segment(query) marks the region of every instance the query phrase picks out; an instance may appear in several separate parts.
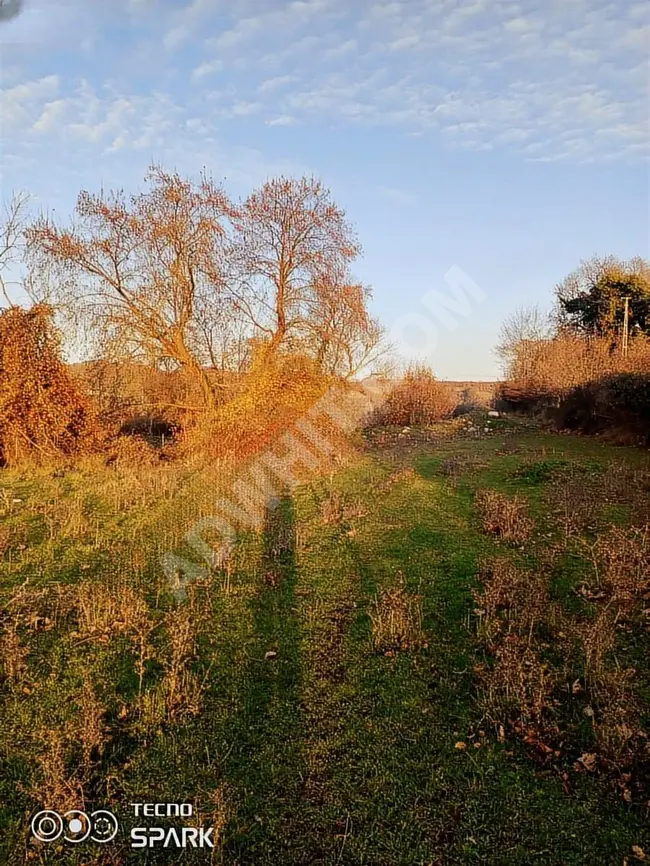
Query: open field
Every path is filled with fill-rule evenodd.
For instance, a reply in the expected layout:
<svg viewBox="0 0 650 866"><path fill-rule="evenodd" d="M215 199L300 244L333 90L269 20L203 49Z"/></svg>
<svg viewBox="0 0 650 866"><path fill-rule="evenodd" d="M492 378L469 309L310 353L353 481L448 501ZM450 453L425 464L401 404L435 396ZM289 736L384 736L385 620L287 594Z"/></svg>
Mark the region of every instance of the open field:
<svg viewBox="0 0 650 866"><path fill-rule="evenodd" d="M264 533L243 535L227 568L195 583L186 604L176 606L157 563L161 552L182 550L181 537L226 489L233 470L219 463L201 471L172 464L146 468L81 468L60 473L5 471L0 475L0 533L3 669L0 714L0 861L4 863L118 864L122 863L323 864L441 864L633 864L650 855L648 754L642 743L629 761L636 727L647 729L650 689L647 623L641 607L616 621L614 642L602 660L603 672L634 669L629 716L615 722L633 730L617 760L603 746L608 703L579 656L558 660L544 620L533 624L545 663L560 672L543 713L488 702L486 680L500 627L483 592L485 563L504 560L534 576L544 575L551 606L562 618L561 635L584 635L601 614L602 598L593 574L595 545L616 527L624 534L648 522L650 462L646 450L606 447L595 439L550 435L528 423L498 419L489 434L469 435L460 420L404 435L380 429L358 439L346 467L310 479L269 510ZM134 820L127 807L132 802L194 802L205 825L214 826L218 844L212 852L132 851L124 831ZM29 840L28 816L41 806L112 808L123 821L120 845L38 846ZM509 543L505 526L481 519L478 490L495 491L528 506Z"/></svg>

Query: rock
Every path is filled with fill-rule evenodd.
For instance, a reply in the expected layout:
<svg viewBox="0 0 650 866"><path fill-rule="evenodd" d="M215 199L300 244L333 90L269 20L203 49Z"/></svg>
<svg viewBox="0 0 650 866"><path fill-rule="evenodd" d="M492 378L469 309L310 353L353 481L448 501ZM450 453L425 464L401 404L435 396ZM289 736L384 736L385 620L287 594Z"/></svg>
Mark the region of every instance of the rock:
<svg viewBox="0 0 650 866"><path fill-rule="evenodd" d="M500 412L498 411L493 410L488 412L488 417L493 418L499 418L500 416Z"/></svg>
<svg viewBox="0 0 650 866"><path fill-rule="evenodd" d="M265 660L271 660L276 658L277 656L277 652L275 651L267 651L265 655Z"/></svg>

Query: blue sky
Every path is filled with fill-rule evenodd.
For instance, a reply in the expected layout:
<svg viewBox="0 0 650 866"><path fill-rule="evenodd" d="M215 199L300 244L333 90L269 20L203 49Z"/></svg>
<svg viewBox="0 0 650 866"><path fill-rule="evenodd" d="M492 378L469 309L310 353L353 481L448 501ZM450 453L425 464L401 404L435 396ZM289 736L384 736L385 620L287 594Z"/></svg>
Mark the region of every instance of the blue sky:
<svg viewBox="0 0 650 866"><path fill-rule="evenodd" d="M205 165L237 198L276 174L316 174L326 183L355 226L365 251L354 272L374 288L373 308L388 328L404 314L427 313L420 300L428 290L447 291L444 275L453 265L465 271L487 296L452 333L442 327L431 365L444 378L488 378L498 373L492 350L502 317L521 303L550 306L554 284L593 253L649 256L649 150L648 53L650 46L650 6L635 0L372 0L25 0L22 14L0 24L2 118L0 162L2 198L21 188L34 194L34 202L67 219L80 188L141 188L145 169L152 160L195 177Z"/></svg>

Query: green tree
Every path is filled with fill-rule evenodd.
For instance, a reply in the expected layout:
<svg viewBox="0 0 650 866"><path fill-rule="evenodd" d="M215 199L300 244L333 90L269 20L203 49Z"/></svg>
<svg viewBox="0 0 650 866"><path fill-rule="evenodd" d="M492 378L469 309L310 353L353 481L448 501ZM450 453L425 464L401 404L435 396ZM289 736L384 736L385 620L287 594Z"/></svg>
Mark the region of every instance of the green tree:
<svg viewBox="0 0 650 866"><path fill-rule="evenodd" d="M585 261L556 287L558 323L562 326L587 335L611 336L614 340L621 331L624 318L624 298L629 296L629 330L632 337L641 334L650 335L650 263L639 256L626 262L609 255L603 258L595 257Z"/></svg>

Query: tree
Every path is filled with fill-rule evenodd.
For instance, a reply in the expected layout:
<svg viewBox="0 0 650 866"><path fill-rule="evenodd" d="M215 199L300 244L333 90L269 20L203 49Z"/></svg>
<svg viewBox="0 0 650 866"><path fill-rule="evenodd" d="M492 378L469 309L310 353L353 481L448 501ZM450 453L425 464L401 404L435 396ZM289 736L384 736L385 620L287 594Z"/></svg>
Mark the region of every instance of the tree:
<svg viewBox="0 0 650 866"><path fill-rule="evenodd" d="M33 268L57 268L57 299L79 315L102 345L162 366L171 364L184 370L199 384L205 409L212 410L216 404L214 386L204 366L210 354L197 319L198 308L217 307L223 301L224 220L233 214L232 206L224 191L204 175L197 185L153 165L145 176L151 187L147 192L127 197L122 192L94 195L82 190L76 204L77 223L69 228L58 228L51 219L42 216L26 233Z"/></svg>
<svg viewBox="0 0 650 866"><path fill-rule="evenodd" d="M371 289L360 284L349 284L336 279L322 282L318 290L318 303L315 307L309 326L312 332L313 353L323 369L331 375L341 375L347 378L377 363L391 348L384 342L384 330L377 319L370 315L367 304L371 296Z"/></svg>
<svg viewBox="0 0 650 866"><path fill-rule="evenodd" d="M2 295L0 303L4 302L9 307L14 306L9 293L8 286L12 281L5 279L5 273L22 259L24 251L24 232L27 225L27 207L30 196L24 192L15 193L9 202L4 203L4 217L0 226L0 291Z"/></svg>
<svg viewBox="0 0 650 866"><path fill-rule="evenodd" d="M368 290L354 283L349 274L350 263L360 254L360 247L343 211L333 203L330 192L315 178L290 179L280 178L267 182L244 202L237 216L237 235L232 251L232 276L231 291L235 307L245 315L256 333L269 341L271 349L310 350L330 368L339 368L339 363L350 366L354 343L374 342L378 329L366 311Z"/></svg>
<svg viewBox="0 0 650 866"><path fill-rule="evenodd" d="M542 341L550 339L552 335L552 328L549 315L542 312L538 306L520 306L504 320L499 333L499 341L496 347L496 353L501 359L506 371L509 371L516 359L520 361L527 354L527 350L537 345Z"/></svg>
<svg viewBox="0 0 650 866"><path fill-rule="evenodd" d="M556 287L557 307L557 320L560 325L574 331L588 335L610 337L614 341L621 330L624 317L624 298L629 296L629 332L632 337L639 334L650 335L650 263L639 256L626 262L610 256L605 258L595 257L585 261Z"/></svg>

